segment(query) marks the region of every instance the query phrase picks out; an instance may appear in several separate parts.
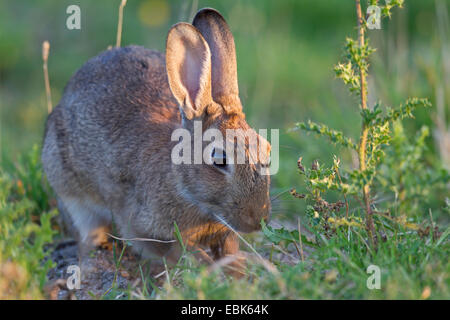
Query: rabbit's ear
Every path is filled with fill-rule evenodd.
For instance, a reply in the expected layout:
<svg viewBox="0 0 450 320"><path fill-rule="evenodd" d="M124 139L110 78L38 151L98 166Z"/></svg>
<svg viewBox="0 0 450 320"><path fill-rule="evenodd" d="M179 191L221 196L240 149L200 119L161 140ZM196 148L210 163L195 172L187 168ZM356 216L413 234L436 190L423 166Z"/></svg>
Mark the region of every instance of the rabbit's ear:
<svg viewBox="0 0 450 320"><path fill-rule="evenodd" d="M201 117L206 106L212 102L211 93L211 56L209 46L198 30L192 25L185 23L178 23L171 28L168 34L166 45L166 68L170 87L173 94L179 103L183 117L189 120Z"/></svg>
<svg viewBox="0 0 450 320"><path fill-rule="evenodd" d="M236 106L240 106L238 85L236 56L234 39L227 23L220 13L213 9L209 8L204 8L197 13L193 21L193 25L199 30L208 44L211 51L212 71L211 69L212 89L212 97L216 102L227 105L237 102Z"/></svg>

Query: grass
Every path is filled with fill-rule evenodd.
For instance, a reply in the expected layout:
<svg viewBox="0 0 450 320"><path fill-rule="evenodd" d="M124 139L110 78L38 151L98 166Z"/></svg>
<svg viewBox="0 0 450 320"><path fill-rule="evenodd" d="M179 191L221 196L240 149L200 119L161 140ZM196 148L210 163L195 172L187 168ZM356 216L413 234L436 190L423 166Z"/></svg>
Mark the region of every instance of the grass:
<svg viewBox="0 0 450 320"><path fill-rule="evenodd" d="M380 243L377 252L367 250L367 241L351 227L346 230L338 230L332 239L323 239L322 244L314 249L307 246L307 257L303 263L293 249L282 246L270 255L277 271L269 270L255 259L248 260L248 277L240 280L230 279L219 271L212 271L196 262L189 253L185 253L178 267L168 271L167 279L163 287L150 290L146 287L115 291L123 298L155 299L449 299L449 279L448 244L445 240L448 236L449 229L435 240L431 234L422 238L411 232L398 233ZM370 265L378 265L381 270L381 288L370 290L366 284L371 274L366 271ZM255 249L265 256L269 256L270 241L257 236L252 242ZM274 257L286 257L287 250L295 257L289 264Z"/></svg>
<svg viewBox="0 0 450 320"><path fill-rule="evenodd" d="M44 297L44 287L46 283L47 271L52 265L52 261L47 258L49 252L44 247L53 240L53 236L56 232L52 224L52 219L56 214L57 210L49 210L46 185L42 183L44 181L40 164L39 150L36 146L29 155L23 158L11 169L7 172L0 167L0 299L35 299Z"/></svg>

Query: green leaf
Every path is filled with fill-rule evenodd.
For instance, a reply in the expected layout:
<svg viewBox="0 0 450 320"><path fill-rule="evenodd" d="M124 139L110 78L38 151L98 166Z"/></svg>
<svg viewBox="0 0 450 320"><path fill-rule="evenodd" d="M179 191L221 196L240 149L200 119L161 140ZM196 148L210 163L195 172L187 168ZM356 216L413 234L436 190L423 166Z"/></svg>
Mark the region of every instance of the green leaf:
<svg viewBox="0 0 450 320"><path fill-rule="evenodd" d="M443 242L447 239L450 233L450 227L447 227L447 228L438 240L435 245L435 247L437 247Z"/></svg>
<svg viewBox="0 0 450 320"><path fill-rule="evenodd" d="M298 241L299 237L299 233L298 230L289 231L283 228L275 229L266 224L262 219L261 224L263 233L272 243L277 244L284 241L289 242L287 243ZM317 247L317 244L310 240L306 236L302 235L302 242L308 245L313 247Z"/></svg>
<svg viewBox="0 0 450 320"><path fill-rule="evenodd" d="M184 253L186 250L185 244L184 244L181 233L176 222L174 222L174 234L177 239L181 245L183 250Z"/></svg>
<svg viewBox="0 0 450 320"><path fill-rule="evenodd" d="M342 132L331 129L327 126L323 124L316 123L309 120L308 123L300 122L296 124L296 128L304 130L304 131L317 133L318 135L327 137L333 144L337 144L346 147L357 150L357 145L353 142L351 138L346 137Z"/></svg>

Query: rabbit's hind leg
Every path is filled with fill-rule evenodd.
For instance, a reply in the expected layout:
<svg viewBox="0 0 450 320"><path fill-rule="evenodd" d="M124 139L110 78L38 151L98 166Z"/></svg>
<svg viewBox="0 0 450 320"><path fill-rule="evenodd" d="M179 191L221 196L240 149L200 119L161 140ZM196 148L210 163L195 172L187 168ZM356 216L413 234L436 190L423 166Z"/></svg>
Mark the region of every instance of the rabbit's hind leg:
<svg viewBox="0 0 450 320"><path fill-rule="evenodd" d="M63 210L66 216L65 220L73 225L71 230L75 231L78 242L78 263L81 273L81 286L88 286L92 281L97 282L99 276L103 274L102 266L105 262L103 253L99 252L98 247L112 249L112 245L107 240L107 234L112 220L111 215L108 209L93 201L92 198L84 197L76 197L72 196L60 197L61 204L59 205Z"/></svg>
<svg viewBox="0 0 450 320"><path fill-rule="evenodd" d="M88 198L60 197L61 204L60 207L64 208L66 212L62 212L67 216L65 220L72 223L78 234L78 240L80 247L84 247L89 250L95 247L109 247L107 232L109 232L112 219L110 211L108 209Z"/></svg>

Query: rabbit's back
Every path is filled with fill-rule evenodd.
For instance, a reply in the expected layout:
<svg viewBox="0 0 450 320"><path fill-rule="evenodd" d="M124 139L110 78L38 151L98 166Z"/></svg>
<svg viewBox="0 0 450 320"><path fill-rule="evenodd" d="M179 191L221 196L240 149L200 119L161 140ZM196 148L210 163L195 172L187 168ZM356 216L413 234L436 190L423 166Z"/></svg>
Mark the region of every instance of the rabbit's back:
<svg viewBox="0 0 450 320"><path fill-rule="evenodd" d="M176 102L169 88L165 66L165 60L164 55L157 51L151 50L138 46L131 46L123 48L116 48L106 51L91 59L82 66L71 79L65 89L60 104L63 108L71 110L75 112L74 116L81 115L85 112L95 117L106 125L111 124L115 127L119 125L118 120L124 124L130 119L130 115L151 115L157 117L148 120L158 122L169 120L173 122L179 122L179 114L176 106Z"/></svg>
<svg viewBox="0 0 450 320"><path fill-rule="evenodd" d="M176 102L169 88L165 67L165 59L161 53L136 46L108 50L89 60L79 69L66 86L62 99L47 120L43 152L43 164L50 182L58 194L81 195L88 194L92 197L98 197L97 202L120 201L114 194L125 192L127 184L134 185L144 161L149 162L152 158L161 160L169 157L168 147L172 130L179 126L180 118Z"/></svg>

